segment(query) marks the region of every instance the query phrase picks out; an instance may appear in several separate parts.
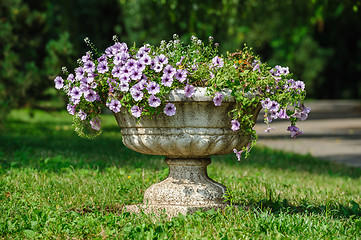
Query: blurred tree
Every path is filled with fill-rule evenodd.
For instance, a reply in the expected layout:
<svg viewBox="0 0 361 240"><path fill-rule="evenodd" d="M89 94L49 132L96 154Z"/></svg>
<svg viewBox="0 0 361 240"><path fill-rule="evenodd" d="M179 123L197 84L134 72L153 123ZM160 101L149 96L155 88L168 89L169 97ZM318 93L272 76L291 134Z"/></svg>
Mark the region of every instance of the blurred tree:
<svg viewBox="0 0 361 240"><path fill-rule="evenodd" d="M44 90L50 86L48 79L48 74L50 69L46 69L44 61L49 53L52 57L54 66L51 69L55 71L54 67L59 66L59 61L67 59L73 54L71 45L62 45L64 42L59 42L57 51L47 47L49 39L53 36L58 36L59 34L54 32L51 25L49 25L49 15L46 8L50 5L48 1L27 1L26 3L21 0L5 0L0 3L1 16L0 33L0 40L1 44L0 51L0 98L1 102L0 111L0 121L5 117L10 108L21 106L31 105L36 101L42 98ZM62 33L66 38L66 33ZM58 61L57 65L54 61Z"/></svg>
<svg viewBox="0 0 361 240"><path fill-rule="evenodd" d="M317 1L315 4L319 10L319 15L317 19L317 27L314 33L314 39L320 44L321 48L325 48L332 49L333 53L328 59L327 63L320 75L322 75L326 80L324 84L319 86L315 89L319 98L361 98L361 34L361 0L353 1Z"/></svg>
<svg viewBox="0 0 361 240"><path fill-rule="evenodd" d="M83 39L88 36L102 52L111 43L113 34L118 35L120 40L130 44L140 45L144 43L157 44L163 39L169 40L175 32L185 41L189 41L190 35L195 35L204 40L211 36L221 43L221 52L232 51L242 47L243 43L247 43L271 65L279 64L283 66L289 66L295 77L306 82L309 95L315 98L357 98L361 96L361 82L358 78L361 74L361 0L332 1L328 0L283 1L269 0L224 0L220 1L208 0L110 0L106 1L88 0L1 0L0 8L0 120L11 107L25 106L34 106L56 94L53 90L53 78L60 73L61 66L67 66L70 71L76 66L76 58L80 58L88 49Z"/></svg>

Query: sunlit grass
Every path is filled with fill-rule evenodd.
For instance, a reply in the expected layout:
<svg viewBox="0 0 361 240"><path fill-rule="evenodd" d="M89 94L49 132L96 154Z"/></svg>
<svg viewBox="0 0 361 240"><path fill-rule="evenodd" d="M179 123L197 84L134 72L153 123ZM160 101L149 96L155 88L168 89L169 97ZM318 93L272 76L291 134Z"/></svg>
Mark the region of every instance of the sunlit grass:
<svg viewBox="0 0 361 240"><path fill-rule="evenodd" d="M28 110L16 110L11 113L5 132L0 133L0 238L8 239L41 238L88 238L151 239L155 238L196 239L284 238L307 239L359 239L361 230L361 170L316 159L310 156L292 154L263 148L255 148L250 158L238 162L233 154L213 157L213 163L208 167L210 177L228 187L232 204L246 206L247 208L230 209L224 212L200 212L190 216L181 216L168 221L161 217L148 216L143 214L135 215L120 212L121 205L141 203L144 191L153 183L162 180L168 173L167 167L163 162L164 157L139 154L128 149L122 144L119 130L112 114L103 118L104 134L94 140L79 139L71 128L71 117L65 112L54 112L48 113L36 111L29 115Z"/></svg>

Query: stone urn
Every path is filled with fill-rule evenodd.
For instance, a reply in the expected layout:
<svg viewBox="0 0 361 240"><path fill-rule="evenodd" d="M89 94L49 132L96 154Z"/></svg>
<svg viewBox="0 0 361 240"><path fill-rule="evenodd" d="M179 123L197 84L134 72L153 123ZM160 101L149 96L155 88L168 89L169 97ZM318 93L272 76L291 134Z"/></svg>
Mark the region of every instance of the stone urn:
<svg viewBox="0 0 361 240"><path fill-rule="evenodd" d="M211 162L210 156L231 153L235 147L239 150L249 142L249 138L240 136L240 134L231 130L231 119L228 115L229 110L234 109L236 103L229 91L222 91L223 101L220 106L215 106L212 97L206 95L206 88L197 87L193 96L189 98L185 97L184 90L172 90L166 100L176 106L176 115L168 116L162 113L151 118L144 117L139 120L131 115L125 108L115 115L118 124L121 129L124 145L135 151L146 154L166 156L165 163L169 165L169 174L166 179L149 187L145 192L143 204L126 206L126 211L135 212L143 211L147 213L152 212L165 211L168 216L175 216L179 213L190 214L198 210L219 209L228 205L224 197L226 193L226 187L212 180L207 174L207 167ZM254 120L255 120L261 107L254 109Z"/></svg>

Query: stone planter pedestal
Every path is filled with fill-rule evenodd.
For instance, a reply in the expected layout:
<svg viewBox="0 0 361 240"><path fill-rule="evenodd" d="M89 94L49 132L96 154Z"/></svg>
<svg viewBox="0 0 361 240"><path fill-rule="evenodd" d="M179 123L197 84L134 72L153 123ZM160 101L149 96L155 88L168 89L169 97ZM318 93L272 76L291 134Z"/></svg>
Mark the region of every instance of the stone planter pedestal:
<svg viewBox="0 0 361 240"><path fill-rule="evenodd" d="M249 138L240 136L237 132L231 130L231 119L228 115L229 111L235 107L235 101L227 91L222 92L224 99L221 106L214 106L212 97L206 96L206 88L196 88L195 94L190 98L184 97L184 90L173 90L167 100L176 106L176 115L169 117L162 113L151 118L144 117L139 120L132 116L124 109L115 115L123 137L123 142L128 148L141 153L167 156L165 161L169 166L169 174L166 179L149 187L145 192L143 204L125 206L125 211L136 212L143 211L147 213L165 212L169 217L176 216L180 213L189 214L199 210L217 209L225 207L229 204L225 201L226 187L210 179L207 174L207 167L211 162L210 155L227 154L233 152L233 148L239 149L248 144ZM260 108L256 108L254 112L254 118L256 118Z"/></svg>

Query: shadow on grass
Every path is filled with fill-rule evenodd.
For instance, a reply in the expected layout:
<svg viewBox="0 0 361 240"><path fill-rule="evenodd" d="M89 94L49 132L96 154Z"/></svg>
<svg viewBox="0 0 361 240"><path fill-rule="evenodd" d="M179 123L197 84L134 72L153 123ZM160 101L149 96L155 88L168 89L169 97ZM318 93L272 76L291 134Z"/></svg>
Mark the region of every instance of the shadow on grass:
<svg viewBox="0 0 361 240"><path fill-rule="evenodd" d="M276 201L271 201L265 200L255 203L250 206L237 205L247 211L255 212L264 211L268 211L274 214L312 214L332 216L333 218L344 219L356 219L361 217L361 209L359 205L355 201L351 201L349 206L343 205L342 204L328 205L312 206L307 204L303 205L296 206L289 204L285 198L282 202ZM91 213L99 212L103 214L111 213L116 214L124 214L129 215L130 213L126 212L123 205L105 205L101 206L89 205L85 205L76 208L68 209L69 212L73 211L83 215ZM236 206L233 210L237 210ZM229 211L225 213L230 214Z"/></svg>
<svg viewBox="0 0 361 240"><path fill-rule="evenodd" d="M13 133L8 132L4 134L0 134L0 169L5 170L9 168L24 168L28 167L38 169L44 171L60 171L64 168L95 168L101 170L114 166L121 167L144 168L159 169L165 166L163 162L164 157L146 155L135 152L127 148L123 145L120 133L119 128L113 127L103 128L104 132L110 132L114 134L105 134L93 140L84 139L77 136L71 127L59 125L45 125L41 123L33 124L31 129L27 128L18 121L19 128L17 128L17 132Z"/></svg>
<svg viewBox="0 0 361 240"><path fill-rule="evenodd" d="M246 159L241 159L241 162L236 161L234 155L215 156L211 159L230 165L233 165L242 169L243 166L251 166L257 168L265 168L279 170L298 171L307 172L313 174L322 174L330 176L343 176L353 178L361 178L361 169L359 168L347 166L339 163L328 161L313 157L310 155L304 155L272 149L265 147L255 147L252 151L250 157Z"/></svg>
<svg viewBox="0 0 361 240"><path fill-rule="evenodd" d="M351 200L348 205L337 203L324 205L315 205L306 201L298 205L294 205L289 203L286 199L281 200L263 199L263 200L246 205L233 205L236 211L238 207L248 211L254 212L267 211L274 214L312 214L332 216L333 218L346 219L357 219L361 217L361 209L359 204ZM83 205L79 207L72 208L68 210L69 212L73 211L79 213L83 215L89 213L100 212L103 214L111 213L116 214L126 213L126 210L124 209L124 205L115 204L111 205Z"/></svg>
<svg viewBox="0 0 361 240"><path fill-rule="evenodd" d="M255 210L259 209L264 211L267 210L275 214L283 213L294 214L313 214L326 215L331 216L335 218L361 218L361 209L358 203L354 202L355 201L350 201L348 205L337 203L324 205L315 205L309 202L304 201L304 202L298 205L293 205L288 202L287 199L280 200L265 199L254 203L248 208L251 209L255 209Z"/></svg>

